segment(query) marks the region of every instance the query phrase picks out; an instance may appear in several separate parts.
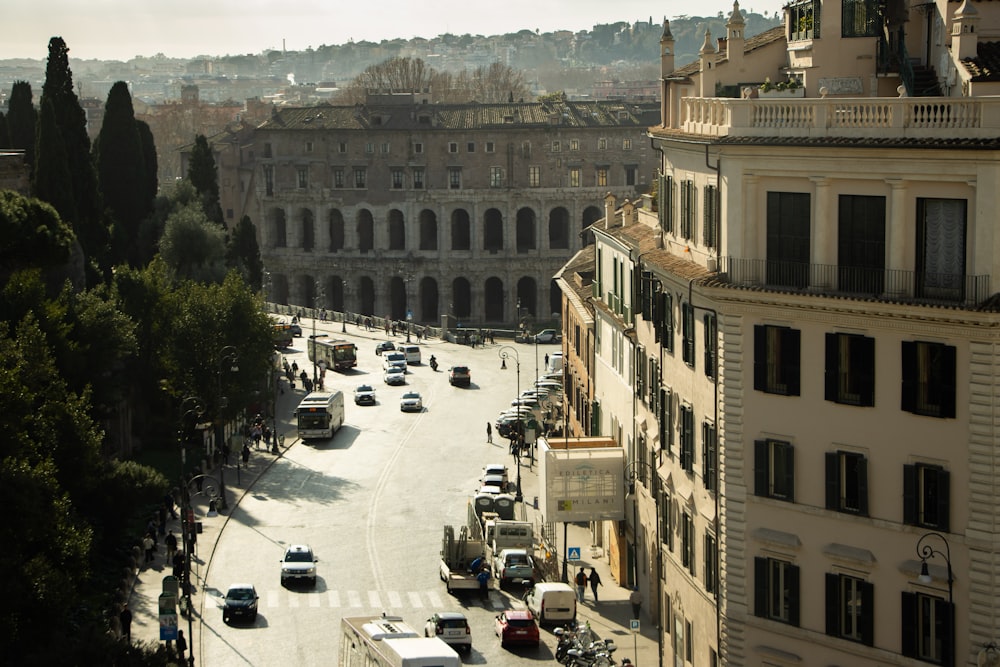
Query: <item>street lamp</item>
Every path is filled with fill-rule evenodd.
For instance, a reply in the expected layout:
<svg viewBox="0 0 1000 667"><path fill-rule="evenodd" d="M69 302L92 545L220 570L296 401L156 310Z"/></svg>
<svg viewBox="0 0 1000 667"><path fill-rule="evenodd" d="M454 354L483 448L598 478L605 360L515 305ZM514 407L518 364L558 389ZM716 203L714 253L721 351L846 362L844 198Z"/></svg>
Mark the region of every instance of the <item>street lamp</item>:
<svg viewBox="0 0 1000 667"><path fill-rule="evenodd" d="M315 295L313 301L312 308L313 312L312 335L313 344L315 344L316 334L316 310L323 303L324 291L320 281L315 281ZM318 354L313 353L313 382L314 386L318 384L317 361Z"/></svg>
<svg viewBox="0 0 1000 667"><path fill-rule="evenodd" d="M188 642L192 642L193 634L193 609L191 601L191 561L193 554L194 536L196 532L197 524L192 525L193 517L191 502L191 495L207 495L210 499L210 507L220 491L216 487L214 478L203 474L199 474L186 481L182 478L182 545L184 552L184 566L182 576L183 594L188 622ZM187 661L189 666L193 666L195 662L193 645L189 644L189 649ZM193 484L196 490L192 493L191 488Z"/></svg>
<svg viewBox="0 0 1000 667"><path fill-rule="evenodd" d="M342 333L346 333L346 318L347 314L346 303L346 290L347 282L345 279L341 278L342 289L341 290L342 323Z"/></svg>
<svg viewBox="0 0 1000 667"><path fill-rule="evenodd" d="M656 479L656 468L651 464L643 460L635 459L626 465L624 473L626 485L625 490L626 496L630 494L633 496L633 539L632 556L633 576L638 578L638 545L636 537L639 529L638 516L638 497L635 487L635 483L639 477L637 466L644 466L652 479ZM657 577L656 596L658 653L660 667L663 665L663 638L661 596L659 578L662 571L662 548L660 538L660 506L657 482L653 486L653 496L655 512L655 530L657 565Z"/></svg>
<svg viewBox="0 0 1000 667"><path fill-rule="evenodd" d="M501 369L507 369L506 361L509 356L513 356L516 365L517 399L517 427L516 431L511 439L511 448L517 464L517 483L515 500L519 502L523 500L521 477L520 455L524 442L524 427L520 410L520 393L519 384L520 364L517 350L510 346L504 345L498 349L498 355L501 359ZM513 442L517 440L517 447L515 450Z"/></svg>
<svg viewBox="0 0 1000 667"><path fill-rule="evenodd" d="M218 423L217 427L218 441L224 449L225 445L225 426L223 410L228 404L228 399L222 394L222 378L224 366L228 362L230 372L239 372L237 347L229 345L222 348L218 351L219 363L217 378L218 413L217 417ZM220 497L219 510L225 510L229 508L226 498L224 476L224 468L226 462L225 456L219 467L220 473Z"/></svg>
<svg viewBox="0 0 1000 667"><path fill-rule="evenodd" d="M917 553L921 560L921 568L918 581L923 584L930 584L933 580L929 572L928 559L938 556L944 559L947 569L947 578L949 607L948 611L949 621L948 626L949 640L946 653L943 657L943 664L947 667L953 667L954 663L955 643L955 626L953 596L954 579L950 555L950 546L947 540L942 534L935 532L929 532L920 537L916 546ZM936 537L944 546L944 551L936 550L932 544L924 542Z"/></svg>

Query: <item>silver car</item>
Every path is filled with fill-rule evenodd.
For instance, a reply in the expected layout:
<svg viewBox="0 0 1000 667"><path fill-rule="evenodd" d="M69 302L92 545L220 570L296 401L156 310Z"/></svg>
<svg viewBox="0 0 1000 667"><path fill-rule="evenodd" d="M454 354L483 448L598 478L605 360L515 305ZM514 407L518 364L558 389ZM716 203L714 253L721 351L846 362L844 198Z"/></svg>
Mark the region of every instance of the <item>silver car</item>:
<svg viewBox="0 0 1000 667"><path fill-rule="evenodd" d="M389 367L384 374L384 382L388 385L404 385L406 382L405 372L401 369L397 367Z"/></svg>
<svg viewBox="0 0 1000 667"><path fill-rule="evenodd" d="M402 395L400 406L401 411L408 412L412 411L421 412L423 408L422 403L422 399L419 393L415 392L407 392Z"/></svg>

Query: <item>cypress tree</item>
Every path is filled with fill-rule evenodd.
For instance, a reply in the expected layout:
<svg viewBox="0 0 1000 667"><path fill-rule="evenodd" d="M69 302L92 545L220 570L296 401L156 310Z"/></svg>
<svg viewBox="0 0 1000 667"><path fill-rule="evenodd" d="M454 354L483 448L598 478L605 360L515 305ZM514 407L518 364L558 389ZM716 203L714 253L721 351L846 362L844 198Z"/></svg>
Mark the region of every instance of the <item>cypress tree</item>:
<svg viewBox="0 0 1000 667"><path fill-rule="evenodd" d="M0 111L0 148L11 148L10 142L10 138L6 116Z"/></svg>
<svg viewBox="0 0 1000 667"><path fill-rule="evenodd" d="M9 147L25 150L25 163L30 166L34 166L35 150L37 113L33 105L33 96L30 83L23 81L15 81L11 89L11 94L8 104L7 122L9 135Z"/></svg>
<svg viewBox="0 0 1000 667"><path fill-rule="evenodd" d="M145 200L149 202L149 209L147 214L152 212L154 204L158 191L158 161L154 137L150 127L145 121L137 120L136 123L145 164Z"/></svg>
<svg viewBox="0 0 1000 667"><path fill-rule="evenodd" d="M225 228L223 216L219 199L219 186L215 160L206 137L202 135L197 135L191 155L188 171L188 178L194 186L202 200L203 208L207 217L214 222Z"/></svg>
<svg viewBox="0 0 1000 667"><path fill-rule="evenodd" d="M257 240L256 229L249 216L244 216L232 231L227 250L227 265L239 270L244 279L255 293L261 290L263 279L263 265Z"/></svg>
<svg viewBox="0 0 1000 667"><path fill-rule="evenodd" d="M63 220L69 223L77 219L76 202L72 195L71 175L64 143L56 119L52 101L43 98L39 120L38 145L34 174L34 188L37 197L53 206Z"/></svg>
<svg viewBox="0 0 1000 667"><path fill-rule="evenodd" d="M119 80L112 87L107 98L102 126L94 148L95 159L101 196L112 215L115 232L111 259L114 265L125 261L136 267L139 254L136 244L140 222L150 212L151 198L147 198L146 164L132 104L132 99L125 82Z"/></svg>

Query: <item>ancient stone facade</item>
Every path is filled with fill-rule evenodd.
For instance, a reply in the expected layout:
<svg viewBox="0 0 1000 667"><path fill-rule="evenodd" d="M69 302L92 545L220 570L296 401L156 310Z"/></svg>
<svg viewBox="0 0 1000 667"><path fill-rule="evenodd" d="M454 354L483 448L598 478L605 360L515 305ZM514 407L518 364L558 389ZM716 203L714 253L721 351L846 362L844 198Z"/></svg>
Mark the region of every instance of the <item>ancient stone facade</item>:
<svg viewBox="0 0 1000 667"><path fill-rule="evenodd" d="M650 187L657 167L644 131L659 121L658 106L613 102L571 102L440 105L410 95L370 96L367 105L279 109L253 132L253 172L245 186L253 200L251 217L259 229L261 252L268 274L268 299L277 302L436 324L447 314L471 326L504 326L520 320L533 329L559 320L560 295L553 278L563 264L589 241L583 230L603 215L603 197L610 192L621 198L635 198Z"/></svg>

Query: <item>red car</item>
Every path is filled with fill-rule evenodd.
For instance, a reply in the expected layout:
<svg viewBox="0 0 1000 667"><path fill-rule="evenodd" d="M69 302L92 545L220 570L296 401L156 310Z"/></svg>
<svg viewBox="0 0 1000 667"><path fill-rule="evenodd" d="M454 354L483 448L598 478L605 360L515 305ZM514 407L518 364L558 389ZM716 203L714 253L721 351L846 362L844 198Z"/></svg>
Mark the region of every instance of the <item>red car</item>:
<svg viewBox="0 0 1000 667"><path fill-rule="evenodd" d="M501 647L505 648L512 644L529 644L537 647L539 643L539 628L531 612L526 610L506 610L496 617L495 632L500 639Z"/></svg>

